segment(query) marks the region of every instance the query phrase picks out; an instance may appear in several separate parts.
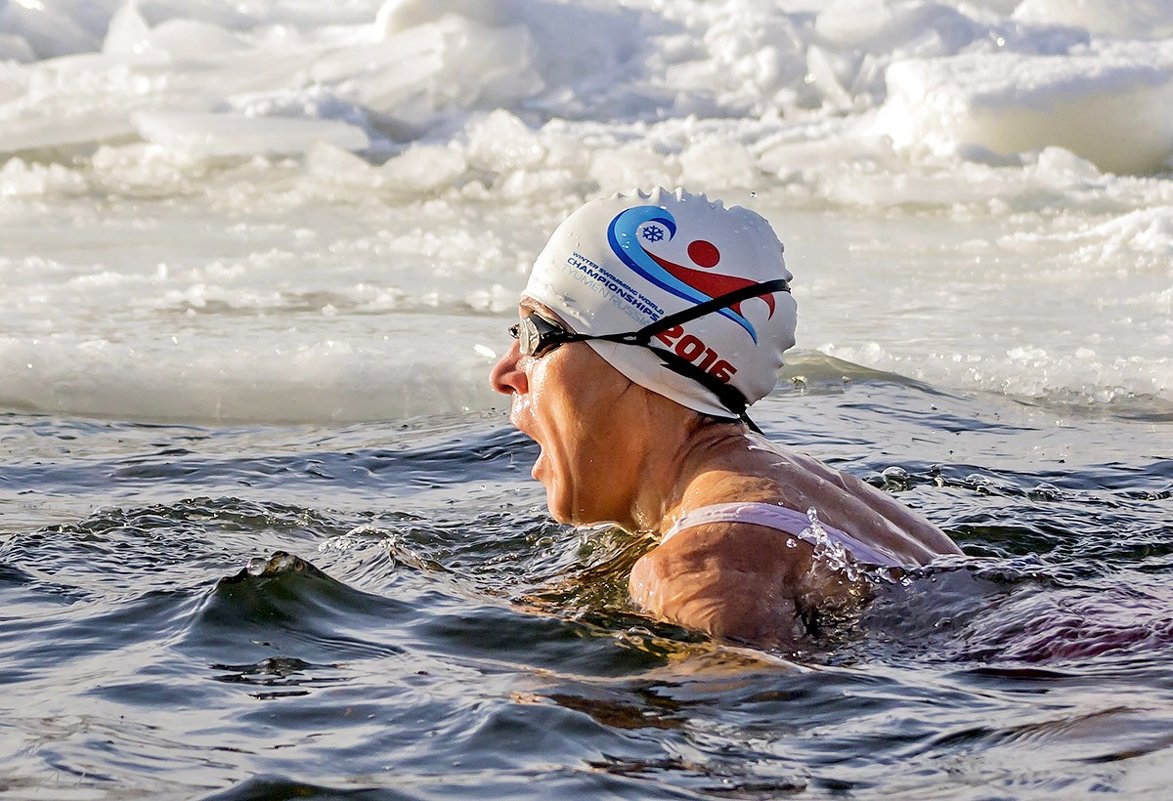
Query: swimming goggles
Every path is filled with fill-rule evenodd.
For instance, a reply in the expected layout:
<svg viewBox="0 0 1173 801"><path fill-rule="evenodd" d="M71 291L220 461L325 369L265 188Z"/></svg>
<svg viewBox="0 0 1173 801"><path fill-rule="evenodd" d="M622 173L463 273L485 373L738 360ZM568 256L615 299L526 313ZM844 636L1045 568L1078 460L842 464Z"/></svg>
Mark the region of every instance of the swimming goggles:
<svg viewBox="0 0 1173 801"><path fill-rule="evenodd" d="M673 314L668 315L636 331L601 335L590 335L573 332L534 312L529 313L509 328L509 334L520 342L520 351L523 355L540 356L566 343L584 341L606 341L643 347L655 353L667 368L698 382L712 393L729 411L755 431L761 431L747 415L748 402L742 393L732 385L724 382L674 352L651 345L654 336L673 327L733 305L741 301L778 291L790 292L789 282L784 279L775 279L746 286Z"/></svg>
<svg viewBox="0 0 1173 801"><path fill-rule="evenodd" d="M509 327L508 331L511 337L519 341L521 355L537 357L549 352L566 343L589 339L593 337L572 332L535 312L531 312L521 318L519 322Z"/></svg>

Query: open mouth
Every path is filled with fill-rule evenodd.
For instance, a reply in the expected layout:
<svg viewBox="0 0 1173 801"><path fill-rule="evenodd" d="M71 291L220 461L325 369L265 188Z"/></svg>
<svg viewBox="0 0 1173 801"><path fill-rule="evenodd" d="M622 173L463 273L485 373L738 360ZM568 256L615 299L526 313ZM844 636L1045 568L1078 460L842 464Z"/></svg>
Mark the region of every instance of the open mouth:
<svg viewBox="0 0 1173 801"><path fill-rule="evenodd" d="M538 480L538 474L544 463L544 450L541 443L527 427L522 424L520 410L515 397L515 399L510 411L510 423L520 432L537 444L539 448L539 453L531 469L531 476Z"/></svg>

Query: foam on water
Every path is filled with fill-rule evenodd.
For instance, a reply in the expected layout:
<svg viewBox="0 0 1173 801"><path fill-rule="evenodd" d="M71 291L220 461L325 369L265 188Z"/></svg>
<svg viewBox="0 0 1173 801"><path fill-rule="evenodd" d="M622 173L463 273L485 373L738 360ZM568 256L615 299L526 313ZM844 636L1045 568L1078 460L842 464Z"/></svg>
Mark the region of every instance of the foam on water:
<svg viewBox="0 0 1173 801"><path fill-rule="evenodd" d="M1084 403L1141 398L1165 408L1172 399L1173 189L1168 170L1173 148L1173 13L1167 3L984 0L978 3L890 0L565 3L552 0L352 0L324 9L299 2L225 4L212 0L3 0L0 4L0 390L0 403L21 408L160 419L361 419L492 405L482 379L530 260L557 221L586 198L639 186L684 184L756 208L777 224L792 260L801 310L798 357L815 350L946 386Z"/></svg>

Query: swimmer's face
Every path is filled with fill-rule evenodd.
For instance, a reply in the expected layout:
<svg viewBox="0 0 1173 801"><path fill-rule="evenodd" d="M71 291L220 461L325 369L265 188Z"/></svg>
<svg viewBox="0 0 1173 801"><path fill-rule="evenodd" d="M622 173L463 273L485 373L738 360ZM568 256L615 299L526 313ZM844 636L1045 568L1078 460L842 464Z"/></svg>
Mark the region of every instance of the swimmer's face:
<svg viewBox="0 0 1173 801"><path fill-rule="evenodd" d="M535 356L523 355L516 340L491 371L490 380L494 389L511 397L510 422L540 445L541 451L531 474L545 486L550 513L559 522L581 524L605 521L625 521L630 513L630 499L637 477L630 445L631 421L626 408L631 405L632 384L583 342L566 343ZM527 300L522 303L520 315L536 313L561 326L566 324L548 308Z"/></svg>

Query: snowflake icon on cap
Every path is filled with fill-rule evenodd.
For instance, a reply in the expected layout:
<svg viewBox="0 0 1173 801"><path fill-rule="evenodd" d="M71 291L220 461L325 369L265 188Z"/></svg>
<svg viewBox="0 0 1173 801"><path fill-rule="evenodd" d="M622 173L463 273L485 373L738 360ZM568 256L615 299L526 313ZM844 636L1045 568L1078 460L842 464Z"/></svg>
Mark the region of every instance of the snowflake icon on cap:
<svg viewBox="0 0 1173 801"><path fill-rule="evenodd" d="M745 276L713 272L723 258L717 245L707 239L694 239L687 244L688 263L677 263L641 244L640 238L651 244L674 238L677 232L677 223L673 214L662 206L641 205L625 209L614 217L608 227L608 241L614 254L633 272L673 295L696 304L702 304L722 296L753 286L758 282ZM755 343L759 341L755 327L742 313L743 298L712 311L740 325ZM769 318L773 317L776 303L772 290L751 297L761 299L769 309Z"/></svg>
<svg viewBox="0 0 1173 801"><path fill-rule="evenodd" d="M658 226L652 225L642 227L641 234L643 238L651 242L660 242L664 237L664 230Z"/></svg>

